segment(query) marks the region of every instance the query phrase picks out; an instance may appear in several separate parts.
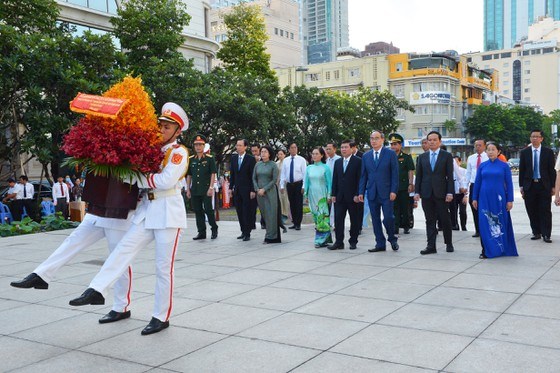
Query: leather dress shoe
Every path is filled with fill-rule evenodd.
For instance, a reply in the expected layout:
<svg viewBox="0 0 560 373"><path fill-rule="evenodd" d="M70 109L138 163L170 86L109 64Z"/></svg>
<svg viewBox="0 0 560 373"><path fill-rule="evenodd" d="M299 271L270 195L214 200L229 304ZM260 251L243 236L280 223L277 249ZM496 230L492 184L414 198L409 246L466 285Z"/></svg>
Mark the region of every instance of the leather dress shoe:
<svg viewBox="0 0 560 373"><path fill-rule="evenodd" d="M301 228L300 226L296 226L298 227L294 227L296 228L294 229L298 231L302 229Z"/></svg>
<svg viewBox="0 0 560 373"><path fill-rule="evenodd" d="M540 240L542 238L541 234L536 234L534 235L529 239L534 240Z"/></svg>
<svg viewBox="0 0 560 373"><path fill-rule="evenodd" d="M368 252L377 252L386 251L386 247L376 247L372 249L368 249Z"/></svg>
<svg viewBox="0 0 560 373"><path fill-rule="evenodd" d="M420 251L420 254L423 255L433 254L437 253L437 250L436 249L426 248L425 249Z"/></svg>
<svg viewBox="0 0 560 373"><path fill-rule="evenodd" d="M111 311L98 320L100 324L116 322L117 321L129 318L131 315L131 311L119 312L112 310Z"/></svg>
<svg viewBox="0 0 560 373"><path fill-rule="evenodd" d="M98 292L92 288L88 288L80 297L73 299L69 302L69 305L76 306L81 306L90 304L93 305L101 305L105 304L105 300L102 294Z"/></svg>
<svg viewBox="0 0 560 373"><path fill-rule="evenodd" d="M11 287L22 288L48 289L48 283L44 281L41 277L34 273L31 273L31 274L27 276L23 279L19 281L15 281L10 283Z"/></svg>
<svg viewBox="0 0 560 373"><path fill-rule="evenodd" d="M287 228L291 229L295 229L298 228L294 225L293 225Z"/></svg>
<svg viewBox="0 0 560 373"><path fill-rule="evenodd" d="M329 245L327 248L330 250L340 250L344 249L344 244L334 243L333 245Z"/></svg>
<svg viewBox="0 0 560 373"><path fill-rule="evenodd" d="M206 234L204 234L198 233L198 235L194 237L193 236L193 240L207 239L206 238Z"/></svg>
<svg viewBox="0 0 560 373"><path fill-rule="evenodd" d="M349 249L351 250L355 250L357 249L357 245L355 244L350 244L350 245Z"/></svg>
<svg viewBox="0 0 560 373"><path fill-rule="evenodd" d="M454 248L453 245L447 245L446 248L446 252L454 252Z"/></svg>
<svg viewBox="0 0 560 373"><path fill-rule="evenodd" d="M216 239L218 236L218 231L217 229L213 229L211 233L211 239Z"/></svg>
<svg viewBox="0 0 560 373"><path fill-rule="evenodd" d="M392 250L394 251L398 251L399 249L399 244L396 242L392 243L391 244Z"/></svg>
<svg viewBox="0 0 560 373"><path fill-rule="evenodd" d="M148 325L141 331L141 335L147 335L156 333L160 331L169 327L169 321L167 321L163 322L158 319L154 317L152 317L152 318Z"/></svg>
<svg viewBox="0 0 560 373"><path fill-rule="evenodd" d="M406 234L410 234L410 230L408 228L403 230L405 231L402 233Z"/></svg>
<svg viewBox="0 0 560 373"><path fill-rule="evenodd" d="M480 237L480 234L478 233L476 233L472 235L473 238Z"/></svg>
<svg viewBox="0 0 560 373"><path fill-rule="evenodd" d="M239 236L238 235L237 239L244 239L245 237L245 235L243 234Z"/></svg>
<svg viewBox="0 0 560 373"><path fill-rule="evenodd" d="M551 238L547 236L544 236L542 237L544 242L548 243L552 243L552 242Z"/></svg>
<svg viewBox="0 0 560 373"><path fill-rule="evenodd" d="M245 236L243 237L243 241L249 241L250 240L250 236L246 235L248 236Z"/></svg>

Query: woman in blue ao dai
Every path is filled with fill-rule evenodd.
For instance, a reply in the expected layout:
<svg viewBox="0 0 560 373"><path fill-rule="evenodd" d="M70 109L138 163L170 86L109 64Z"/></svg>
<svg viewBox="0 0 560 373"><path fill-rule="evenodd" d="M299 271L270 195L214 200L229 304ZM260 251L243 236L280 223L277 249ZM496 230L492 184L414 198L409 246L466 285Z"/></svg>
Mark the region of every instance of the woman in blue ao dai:
<svg viewBox="0 0 560 373"><path fill-rule="evenodd" d="M322 147L318 147L312 150L312 157L313 163L307 166L304 184L304 197L308 199L310 209L314 219L316 233L314 242L316 248L325 247L332 243L332 239L330 227L330 211L329 206L331 193L332 179L331 173L329 168L326 164L326 153Z"/></svg>
<svg viewBox="0 0 560 373"><path fill-rule="evenodd" d="M503 162L498 159L501 149L499 145L493 142L487 142L487 151L489 160L481 164L477 171L473 192L473 206L477 209L479 216L479 225L482 248L481 259L502 256L518 256L511 218L510 211L513 206L514 194L511 171L507 163Z"/></svg>

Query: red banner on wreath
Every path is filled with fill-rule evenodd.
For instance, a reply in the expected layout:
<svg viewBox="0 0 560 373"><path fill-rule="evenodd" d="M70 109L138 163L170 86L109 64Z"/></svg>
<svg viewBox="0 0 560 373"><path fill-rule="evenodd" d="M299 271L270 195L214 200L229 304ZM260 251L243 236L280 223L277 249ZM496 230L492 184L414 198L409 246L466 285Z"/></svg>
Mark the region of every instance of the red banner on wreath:
<svg viewBox="0 0 560 373"><path fill-rule="evenodd" d="M128 100L126 99L113 98L87 94L79 93L74 100L70 102L70 109L74 112L112 118L116 118L123 107Z"/></svg>

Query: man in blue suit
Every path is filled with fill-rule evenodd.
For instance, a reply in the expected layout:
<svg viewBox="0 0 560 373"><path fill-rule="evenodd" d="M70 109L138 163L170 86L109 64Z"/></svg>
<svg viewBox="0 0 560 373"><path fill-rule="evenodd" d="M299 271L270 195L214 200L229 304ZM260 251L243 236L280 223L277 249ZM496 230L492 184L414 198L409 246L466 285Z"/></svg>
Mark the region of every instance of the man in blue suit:
<svg viewBox="0 0 560 373"><path fill-rule="evenodd" d="M359 200L363 202L366 189L372 218L373 228L376 239L376 244L374 248L367 251L371 252L386 251L386 241L389 241L393 250L397 251L399 247L395 233L393 206L398 190L398 183L399 167L397 157L395 152L383 147L385 139L384 134L379 131L373 131L370 136L371 150L364 154L362 161L362 167L359 190ZM383 211L383 222L388 236L386 239L382 228L381 211Z"/></svg>

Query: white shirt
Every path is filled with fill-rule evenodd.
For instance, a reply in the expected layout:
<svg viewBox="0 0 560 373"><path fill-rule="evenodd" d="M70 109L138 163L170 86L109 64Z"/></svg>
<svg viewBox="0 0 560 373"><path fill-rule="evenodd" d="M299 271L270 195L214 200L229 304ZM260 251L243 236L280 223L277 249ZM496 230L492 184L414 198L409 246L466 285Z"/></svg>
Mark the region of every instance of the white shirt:
<svg viewBox="0 0 560 373"><path fill-rule="evenodd" d="M294 157L290 156L285 158L283 162L281 176L280 185L281 189L285 189L286 185L290 180L290 166L293 161L294 163L294 182L303 181L305 176L307 164L306 159L298 155ZM304 188L304 186L301 187Z"/></svg>
<svg viewBox="0 0 560 373"><path fill-rule="evenodd" d="M460 194L460 188L465 188L465 190L468 186L468 183L465 176L466 176L466 169L460 167L455 161L453 162L454 170L455 195L456 194Z"/></svg>
<svg viewBox="0 0 560 373"><path fill-rule="evenodd" d="M333 173L334 169L334 165L336 160L341 158L342 157L336 154L332 157L328 157L326 161L327 161L327 164L331 172L331 176Z"/></svg>
<svg viewBox="0 0 560 373"><path fill-rule="evenodd" d="M22 199L23 197L23 192L22 185L17 183L13 186L15 187L10 187L8 190L7 195L11 194L16 193L16 196L11 200L18 199Z"/></svg>
<svg viewBox="0 0 560 373"><path fill-rule="evenodd" d="M60 198L66 198L66 200L67 204L70 200L69 192L67 184L64 182L61 183L57 182L53 184L52 192L53 200L55 201Z"/></svg>
<svg viewBox="0 0 560 373"><path fill-rule="evenodd" d="M32 184L28 182L24 185L25 184L20 184L21 188L21 190L18 194L18 199L33 199L34 192L34 188ZM26 196L24 198L24 189L25 191ZM19 198L20 196L21 193L21 198Z"/></svg>
<svg viewBox="0 0 560 373"><path fill-rule="evenodd" d="M467 159L467 164L466 175L465 175L467 183L474 184L476 177L478 154L479 153L477 153L470 155ZM486 152L480 153L481 157L481 164L489 159L487 155Z"/></svg>
<svg viewBox="0 0 560 373"><path fill-rule="evenodd" d="M560 153L559 156L558 155L556 163L555 165L555 169L556 171L560 171Z"/></svg>

